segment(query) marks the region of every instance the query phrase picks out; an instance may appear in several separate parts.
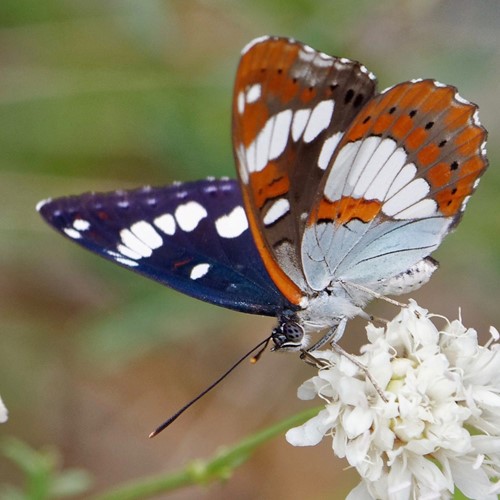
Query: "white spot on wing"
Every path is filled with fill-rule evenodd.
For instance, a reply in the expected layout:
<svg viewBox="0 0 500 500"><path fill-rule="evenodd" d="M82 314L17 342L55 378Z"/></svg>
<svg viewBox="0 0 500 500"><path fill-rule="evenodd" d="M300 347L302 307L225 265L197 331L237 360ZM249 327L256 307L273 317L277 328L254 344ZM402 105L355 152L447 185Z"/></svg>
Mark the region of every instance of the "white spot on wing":
<svg viewBox="0 0 500 500"><path fill-rule="evenodd" d="M318 160L318 167L323 170L327 168L334 152L343 135L343 132L337 132L324 141Z"/></svg>
<svg viewBox="0 0 500 500"><path fill-rule="evenodd" d="M313 110L303 136L304 142L308 143L315 139L321 132L329 126L334 112L334 100L325 100L318 103Z"/></svg>
<svg viewBox="0 0 500 500"><path fill-rule="evenodd" d="M469 195L465 197L461 205L460 211L463 212L466 208L466 206L471 197L470 195Z"/></svg>
<svg viewBox="0 0 500 500"><path fill-rule="evenodd" d="M314 60L314 63L313 63L316 67L325 68L332 66L333 66L334 62L333 59L325 54L318 54L320 55L319 59L317 56Z"/></svg>
<svg viewBox="0 0 500 500"><path fill-rule="evenodd" d="M463 104L469 105L471 104L470 101L469 101L461 96L458 92L456 92L454 98L455 96L455 100Z"/></svg>
<svg viewBox="0 0 500 500"><path fill-rule="evenodd" d="M383 200L388 188L403 166L407 155L401 147L396 150L397 145L394 140L387 138L379 142L366 164L353 191L353 195L359 197L363 196L367 199L376 199Z"/></svg>
<svg viewBox="0 0 500 500"><path fill-rule="evenodd" d="M148 246L152 249L155 249L161 247L163 243L163 241L161 237L158 233L153 227L153 226L145 221L138 221L131 226L132 233L136 236Z"/></svg>
<svg viewBox="0 0 500 500"><path fill-rule="evenodd" d="M199 223L203 218L207 217L207 212L203 206L198 203L194 201L189 202L178 206L175 212L175 217L180 228L184 231L188 232L193 231L197 227Z"/></svg>
<svg viewBox="0 0 500 500"><path fill-rule="evenodd" d="M309 119L311 113L311 109L301 109L296 111L294 115L292 126L292 139L296 142L300 139Z"/></svg>
<svg viewBox="0 0 500 500"><path fill-rule="evenodd" d="M284 198L280 198L274 202L268 210L266 214L263 219L264 225L268 226L272 224L289 212L290 206L289 201Z"/></svg>
<svg viewBox="0 0 500 500"><path fill-rule="evenodd" d="M425 179L421 178L417 178L412 181L403 188L385 203L382 207L382 211L389 216L394 216L400 213L405 213L402 211L415 204L426 196L429 192L430 188Z"/></svg>
<svg viewBox="0 0 500 500"><path fill-rule="evenodd" d="M267 165L269 158L270 142L271 144L272 133L276 116L273 116L268 119L265 125L257 137L247 150L247 158L255 155L253 164L249 161L248 163L250 172L254 171L255 172L262 171Z"/></svg>
<svg viewBox="0 0 500 500"><path fill-rule="evenodd" d="M307 49L311 49L309 50L300 50L298 54L298 56L301 62L306 64L301 65L300 70L296 72L293 76L297 77L301 77L304 76L304 68L308 66L313 60L315 57L315 50L308 46L305 46L302 48Z"/></svg>
<svg viewBox="0 0 500 500"><path fill-rule="evenodd" d="M360 178L365 175L365 168L368 163L379 146L381 142L380 138L375 136L371 136L360 141L360 146L351 166L349 174L347 178L347 183L343 193L351 195L353 191L360 182Z"/></svg>
<svg viewBox="0 0 500 500"><path fill-rule="evenodd" d="M397 176L401 171L407 159L407 155L404 148L397 148L391 156L387 160L368 187L364 196L366 199L371 200L376 199L382 201L386 199L387 192L390 187Z"/></svg>
<svg viewBox="0 0 500 500"><path fill-rule="evenodd" d="M72 228L64 228L63 230L66 235L73 239L79 239L82 237L80 233L76 230Z"/></svg>
<svg viewBox="0 0 500 500"><path fill-rule="evenodd" d="M376 76L363 65L360 65L360 71L365 74L372 80L376 80Z"/></svg>
<svg viewBox="0 0 500 500"><path fill-rule="evenodd" d="M36 205L36 210L39 211L41 210L43 206L52 201L52 199L50 198L39 201Z"/></svg>
<svg viewBox="0 0 500 500"><path fill-rule="evenodd" d="M198 264L193 267L190 273L190 277L193 281L194 280L201 278L206 275L210 267L211 266L207 263L200 263L202 264Z"/></svg>
<svg viewBox="0 0 500 500"><path fill-rule="evenodd" d="M223 215L215 221L215 225L218 235L224 238L235 238L241 235L244 231L248 229L248 221L243 207L239 206L231 211L228 215Z"/></svg>
<svg viewBox="0 0 500 500"><path fill-rule="evenodd" d="M120 243L117 247L118 253L119 251L118 257L121 255L128 257L132 259L137 260L142 258L142 255L139 254L128 247ZM116 257L115 253L113 252L114 253L107 252L111 254L109 255L113 255Z"/></svg>
<svg viewBox="0 0 500 500"><path fill-rule="evenodd" d="M166 234L171 236L175 234L176 226L174 217L170 214L166 213L154 219L153 223L161 230Z"/></svg>
<svg viewBox="0 0 500 500"><path fill-rule="evenodd" d="M130 267L133 267L138 266L138 263L134 261L124 258L120 257L116 257L115 260L115 261Z"/></svg>
<svg viewBox="0 0 500 500"><path fill-rule="evenodd" d="M148 246L136 236L128 229L124 229L120 231L120 236L123 244L141 257L150 257L152 254L152 249Z"/></svg>
<svg viewBox="0 0 500 500"><path fill-rule="evenodd" d="M348 176L350 172L353 162L360 147L362 141L356 141L356 142L345 144L340 150L331 168L325 185L324 192L325 196L331 201L335 201L340 199Z"/></svg>
<svg viewBox="0 0 500 500"><path fill-rule="evenodd" d="M391 89L395 87L395 85L391 85L393 86L390 86L380 91L380 94L384 94L391 90Z"/></svg>
<svg viewBox="0 0 500 500"><path fill-rule="evenodd" d="M260 98L261 94L261 84L256 83L249 88L246 93L246 102L249 103L253 103L257 101Z"/></svg>
<svg viewBox="0 0 500 500"><path fill-rule="evenodd" d="M270 37L266 35L267 36L264 36L258 37L252 40L247 44L244 47L241 52L242 55L249 51L253 46L270 39Z"/></svg>
<svg viewBox="0 0 500 500"><path fill-rule="evenodd" d="M73 228L78 231L85 231L89 229L90 227L90 223L86 220L78 218L73 221Z"/></svg>
<svg viewBox="0 0 500 500"><path fill-rule="evenodd" d="M436 215L437 204L432 198L426 198L421 200L415 204L400 212L395 215L394 218L399 220L406 219L415 219L428 217Z"/></svg>
<svg viewBox="0 0 500 500"><path fill-rule="evenodd" d="M417 169L413 162L404 166L395 178L386 195L385 199L388 199L395 195L398 191L414 179Z"/></svg>
<svg viewBox="0 0 500 500"><path fill-rule="evenodd" d="M479 111L476 109L473 115L473 123L480 128L481 124L479 117Z"/></svg>
<svg viewBox="0 0 500 500"><path fill-rule="evenodd" d="M244 112L245 106L245 97L243 91L240 91L237 97L237 104L238 112L241 116Z"/></svg>
<svg viewBox="0 0 500 500"><path fill-rule="evenodd" d="M293 115L291 110L284 110L277 115L274 124L268 160L272 160L278 158L283 152L287 144L290 133L290 127Z"/></svg>

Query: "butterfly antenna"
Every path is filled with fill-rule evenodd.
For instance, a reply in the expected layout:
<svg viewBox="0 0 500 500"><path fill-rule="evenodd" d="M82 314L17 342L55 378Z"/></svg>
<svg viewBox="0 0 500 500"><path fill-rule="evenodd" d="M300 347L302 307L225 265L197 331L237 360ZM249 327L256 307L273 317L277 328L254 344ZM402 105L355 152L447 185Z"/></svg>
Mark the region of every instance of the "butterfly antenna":
<svg viewBox="0 0 500 500"><path fill-rule="evenodd" d="M179 417L188 409L220 383L239 365L247 358L253 354L256 350L260 350L252 359L252 363L255 363L260 357L267 346L271 339L271 335L269 337L259 343L243 356L215 381L194 398L186 404L153 431L149 434L149 438L153 438L174 422Z"/></svg>
<svg viewBox="0 0 500 500"><path fill-rule="evenodd" d="M271 336L261 343L263 344L261 348L257 353L257 354L252 357L250 361L253 364L257 363L266 349L272 337L273 336ZM256 346L255 350L259 346Z"/></svg>

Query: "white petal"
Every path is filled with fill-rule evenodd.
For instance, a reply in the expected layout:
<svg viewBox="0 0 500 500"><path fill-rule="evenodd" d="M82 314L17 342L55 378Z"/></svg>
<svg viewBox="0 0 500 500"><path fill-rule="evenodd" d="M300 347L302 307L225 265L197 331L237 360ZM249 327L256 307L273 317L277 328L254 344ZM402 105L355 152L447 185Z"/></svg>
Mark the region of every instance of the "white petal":
<svg viewBox="0 0 500 500"><path fill-rule="evenodd" d="M496 394L485 388L478 387L474 389L473 396L476 401L483 405L491 406L495 408L500 408L500 396Z"/></svg>
<svg viewBox="0 0 500 500"><path fill-rule="evenodd" d="M369 409L365 409L361 407L354 407L352 411L346 413L342 419L342 423L344 427L349 438L351 439L355 438L366 431L370 428L373 422L373 414Z"/></svg>
<svg viewBox="0 0 500 500"><path fill-rule="evenodd" d="M410 493L412 484L410 472L402 460L396 460L390 469L387 480L387 489L386 498L393 500L406 500L410 498Z"/></svg>
<svg viewBox="0 0 500 500"><path fill-rule="evenodd" d="M496 454L500 453L500 437L489 436L483 435L477 435L475 436L471 436L471 442L475 450L480 453L487 454Z"/></svg>
<svg viewBox="0 0 500 500"><path fill-rule="evenodd" d="M474 470L471 464L469 464L464 461L450 459L450 463L453 479L456 485L466 497L473 499L497 500L497 496L489 494L492 484L489 480L487 474L481 469Z"/></svg>
<svg viewBox="0 0 500 500"><path fill-rule="evenodd" d="M346 458L351 466L357 467L365 460L371 441L371 437L369 432L366 432L354 439L351 439L346 449Z"/></svg>
<svg viewBox="0 0 500 500"><path fill-rule="evenodd" d="M373 498L371 494L369 492L367 488L366 483L362 481L347 495L346 500L372 500Z"/></svg>
<svg viewBox="0 0 500 500"><path fill-rule="evenodd" d="M447 489L448 483L445 476L436 464L423 457L413 456L408 461L407 465L409 470L415 477L415 478L427 488L435 492L445 491Z"/></svg>
<svg viewBox="0 0 500 500"><path fill-rule="evenodd" d="M365 383L362 381L355 378L343 377L338 381L338 390L340 398L343 403L347 405L358 406L363 405L365 408L367 405L367 395L365 392Z"/></svg>
<svg viewBox="0 0 500 500"><path fill-rule="evenodd" d="M314 417L301 426L290 429L286 434L286 439L292 446L313 446L319 443L322 439L326 432L330 429L331 425L325 423L325 419L327 412L322 409L316 417Z"/></svg>
<svg viewBox="0 0 500 500"><path fill-rule="evenodd" d="M314 399L317 395L317 391L315 389L315 385L311 379L305 382L300 386L299 387L297 391L297 397L302 400L310 400Z"/></svg>

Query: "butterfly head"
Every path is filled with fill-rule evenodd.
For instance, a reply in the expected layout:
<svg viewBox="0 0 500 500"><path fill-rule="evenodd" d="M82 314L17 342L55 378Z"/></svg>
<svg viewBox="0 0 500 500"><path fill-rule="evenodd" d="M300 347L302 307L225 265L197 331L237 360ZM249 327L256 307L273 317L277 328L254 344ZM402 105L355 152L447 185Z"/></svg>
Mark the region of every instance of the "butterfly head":
<svg viewBox="0 0 500 500"><path fill-rule="evenodd" d="M308 338L302 325L296 314L286 311L279 318L279 324L273 330L271 335L274 345L272 349L273 351L294 352L301 350L307 347L308 342Z"/></svg>

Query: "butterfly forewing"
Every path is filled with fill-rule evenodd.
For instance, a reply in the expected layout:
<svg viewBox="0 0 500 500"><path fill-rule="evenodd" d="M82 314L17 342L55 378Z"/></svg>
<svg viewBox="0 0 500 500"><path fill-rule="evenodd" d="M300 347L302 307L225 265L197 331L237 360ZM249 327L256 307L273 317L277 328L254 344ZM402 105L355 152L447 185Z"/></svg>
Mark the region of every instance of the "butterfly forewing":
<svg viewBox="0 0 500 500"><path fill-rule="evenodd" d="M322 182L319 195L311 212L302 245L306 275L311 288L322 289L334 277L367 284L400 274L430 254L458 221L487 164L485 148L486 132L477 119L477 107L460 97L455 88L432 80L424 80L400 84L375 97L359 114L345 134Z"/></svg>
<svg viewBox="0 0 500 500"><path fill-rule="evenodd" d="M308 288L303 275L300 251L300 241L313 200L317 197L318 187L335 149L347 127L374 93L375 77L357 62L328 56L300 43L288 39L268 37L255 41L244 49L237 74L233 100L233 142L244 199L250 223L257 245L268 271L282 292L290 301L297 303Z"/></svg>
<svg viewBox="0 0 500 500"><path fill-rule="evenodd" d="M242 204L241 192L235 180L206 180L158 188L148 188L100 194L93 193L50 200L41 204L38 210L50 225L80 245L106 258L195 298L240 311L274 316L278 310L292 307L278 290L266 272L253 240Z"/></svg>

